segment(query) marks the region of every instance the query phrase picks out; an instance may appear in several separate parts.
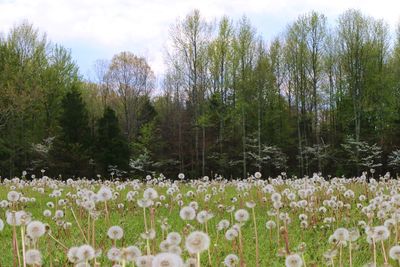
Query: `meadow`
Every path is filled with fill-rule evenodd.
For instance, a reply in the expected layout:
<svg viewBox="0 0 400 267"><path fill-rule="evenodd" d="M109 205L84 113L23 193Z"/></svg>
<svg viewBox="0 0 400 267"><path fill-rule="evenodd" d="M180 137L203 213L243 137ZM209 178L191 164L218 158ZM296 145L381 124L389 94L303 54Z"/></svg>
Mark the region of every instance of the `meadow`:
<svg viewBox="0 0 400 267"><path fill-rule="evenodd" d="M278 266L298 267L303 266L399 266L400 260L399 231L400 211L400 182L388 173L384 177L365 172L359 177L324 177L319 174L304 178L289 177L284 173L275 178L263 177L261 173L256 173L246 179L230 180L219 177L191 180L182 174L171 180L161 175L156 177L149 176L134 180L93 180L83 179L62 181L45 176L35 179L24 177L3 180L0 189L0 247L1 251L0 266L147 266L154 267L245 266L249 267Z"/></svg>

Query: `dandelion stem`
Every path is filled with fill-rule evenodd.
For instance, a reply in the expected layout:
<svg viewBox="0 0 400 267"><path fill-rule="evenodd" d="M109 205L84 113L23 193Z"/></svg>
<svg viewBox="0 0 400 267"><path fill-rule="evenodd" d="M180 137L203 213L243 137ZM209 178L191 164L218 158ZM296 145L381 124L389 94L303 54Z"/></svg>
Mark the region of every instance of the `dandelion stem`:
<svg viewBox="0 0 400 267"><path fill-rule="evenodd" d="M255 212L254 206L252 209L253 220L255 236L256 250L256 266L258 267L259 265L259 250L258 237L257 228Z"/></svg>
<svg viewBox="0 0 400 267"><path fill-rule="evenodd" d="M350 239L349 241L349 263L350 267L352 267L353 266L352 261L352 244Z"/></svg>
<svg viewBox="0 0 400 267"><path fill-rule="evenodd" d="M90 226L90 214L88 214L87 230L87 236L89 240L91 235L90 231L91 227Z"/></svg>
<svg viewBox="0 0 400 267"><path fill-rule="evenodd" d="M301 253L301 256L303 261L304 267L307 267L304 255L304 253Z"/></svg>
<svg viewBox="0 0 400 267"><path fill-rule="evenodd" d="M384 258L385 265L386 263L387 265L388 261L385 248L384 243L383 239L382 241L381 239L382 250Z"/></svg>
<svg viewBox="0 0 400 267"><path fill-rule="evenodd" d="M13 238L15 250L15 252L17 255L18 263L20 267L21 265L21 260L19 252L19 247L17 239L16 229L15 222L13 225ZM14 223L15 221L15 212L14 214Z"/></svg>
<svg viewBox="0 0 400 267"><path fill-rule="evenodd" d="M146 209L147 208L143 207L143 212L144 222L146 234L148 231L147 223L146 214Z"/></svg>
<svg viewBox="0 0 400 267"><path fill-rule="evenodd" d="M373 248L373 254L374 266L376 266L377 257L376 252L376 247L375 240L376 239L372 238Z"/></svg>
<svg viewBox="0 0 400 267"><path fill-rule="evenodd" d="M143 214L144 220L145 230L146 234L149 234L148 229L146 215L146 209L147 208L143 207ZM148 255L152 254L150 252L150 244L148 236L147 235L146 239L147 255Z"/></svg>
<svg viewBox="0 0 400 267"><path fill-rule="evenodd" d="M22 250L23 262L23 266L26 267L25 256L25 238L24 227L22 224L21 229L21 234Z"/></svg>
<svg viewBox="0 0 400 267"><path fill-rule="evenodd" d="M244 262L243 253L243 245L242 240L241 225L239 228L239 249L240 261L240 265L241 267L245 266Z"/></svg>
<svg viewBox="0 0 400 267"><path fill-rule="evenodd" d="M209 265L212 266L211 259L210 249L208 247L207 251L208 253L208 257ZM206 220L205 223L205 227L207 235L209 235L208 230L208 224Z"/></svg>
<svg viewBox="0 0 400 267"><path fill-rule="evenodd" d="M95 219L93 219L92 222L92 247L95 248Z"/></svg>
<svg viewBox="0 0 400 267"><path fill-rule="evenodd" d="M276 221L277 225L277 244L279 247L280 243L280 228L279 213L279 209L277 209L276 219L277 223Z"/></svg>
<svg viewBox="0 0 400 267"><path fill-rule="evenodd" d="M71 211L76 223L77 223L77 225L80 231L86 242L87 244L88 242L88 241L80 224L78 220L72 207L71 206Z"/></svg>
<svg viewBox="0 0 400 267"><path fill-rule="evenodd" d="M197 253L197 267L200 267L201 266L201 262L200 253Z"/></svg>
<svg viewBox="0 0 400 267"><path fill-rule="evenodd" d="M106 217L107 223L108 225L110 220L109 217L108 209L107 200L105 200L105 207Z"/></svg>
<svg viewBox="0 0 400 267"><path fill-rule="evenodd" d="M58 240L52 235L50 234L52 233L48 233L49 236L57 243L61 246L67 251L68 251L68 248L62 243Z"/></svg>

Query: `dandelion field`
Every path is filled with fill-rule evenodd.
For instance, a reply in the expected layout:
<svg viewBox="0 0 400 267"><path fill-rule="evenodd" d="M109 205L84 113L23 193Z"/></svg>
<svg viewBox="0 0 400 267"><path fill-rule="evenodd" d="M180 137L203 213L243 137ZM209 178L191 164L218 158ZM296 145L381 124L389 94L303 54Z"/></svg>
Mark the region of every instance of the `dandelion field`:
<svg viewBox="0 0 400 267"><path fill-rule="evenodd" d="M90 180L76 180L58 181L45 176L39 179L27 180L21 178L5 179L0 188L0 231L1 266L158 266L162 267L201 266L399 266L400 252L398 227L400 219L400 182L387 174L379 178L367 173L355 178L328 178L317 175L300 179L294 179L283 174L275 178L265 178L257 173L245 180L226 180L221 177L212 180L207 177L197 180L188 180L182 173L179 179L173 181L162 177L147 177L143 180L110 181Z"/></svg>

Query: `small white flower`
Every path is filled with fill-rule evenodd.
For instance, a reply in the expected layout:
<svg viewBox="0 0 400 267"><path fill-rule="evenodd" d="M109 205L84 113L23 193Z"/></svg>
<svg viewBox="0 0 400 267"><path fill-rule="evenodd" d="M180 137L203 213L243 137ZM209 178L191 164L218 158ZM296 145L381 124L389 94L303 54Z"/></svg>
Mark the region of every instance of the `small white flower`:
<svg viewBox="0 0 400 267"><path fill-rule="evenodd" d="M390 258L392 258L392 259L397 261L400 260L400 246L398 245L396 245L391 248L389 252Z"/></svg>
<svg viewBox="0 0 400 267"><path fill-rule="evenodd" d="M36 265L41 266L42 264L42 257L41 252L35 249L30 249L25 252L25 260L26 264L31 265Z"/></svg>
<svg viewBox="0 0 400 267"><path fill-rule="evenodd" d="M196 213L195 209L189 206L185 206L187 207L183 207L180 211L180 216L182 220L192 220L196 217Z"/></svg>
<svg viewBox="0 0 400 267"><path fill-rule="evenodd" d="M230 254L225 257L224 262L223 262L226 267L234 267L238 265L239 261L239 259L237 255L234 254Z"/></svg>
<svg viewBox="0 0 400 267"><path fill-rule="evenodd" d="M38 221L31 221L27 226L26 231L28 235L34 239L36 239L44 235L46 230L45 227L45 226L42 222Z"/></svg>
<svg viewBox="0 0 400 267"><path fill-rule="evenodd" d="M225 238L230 241L231 241L237 237L238 235L238 231L236 231L236 230L232 228L233 229L228 229L225 234Z"/></svg>
<svg viewBox="0 0 400 267"><path fill-rule="evenodd" d="M123 229L119 226L114 226L110 227L107 233L108 237L113 240L118 240L122 238L123 236Z"/></svg>
<svg viewBox="0 0 400 267"><path fill-rule="evenodd" d="M180 244L182 239L179 233L175 232L172 232L168 234L166 239L170 244L174 245L178 245Z"/></svg>
<svg viewBox="0 0 400 267"><path fill-rule="evenodd" d="M68 251L67 255L68 259L71 263L75 263L79 261L80 259L77 255L77 253L79 249L79 247L71 247Z"/></svg>
<svg viewBox="0 0 400 267"><path fill-rule="evenodd" d="M150 255L145 255L147 256L140 256L135 259L136 265L139 267L151 267L152 265L152 263L154 256Z"/></svg>
<svg viewBox="0 0 400 267"><path fill-rule="evenodd" d="M286 257L285 263L286 267L301 267L303 264L301 257L297 254L291 254Z"/></svg>
<svg viewBox="0 0 400 267"><path fill-rule="evenodd" d="M77 256L80 260L84 261L93 259L95 256L95 250L89 245L84 245L80 246L77 252Z"/></svg>
<svg viewBox="0 0 400 267"><path fill-rule="evenodd" d="M190 233L186 239L185 244L187 250L192 254L196 254L208 249L208 248L210 244L210 239L208 235L206 233L198 231L197 231Z"/></svg>
<svg viewBox="0 0 400 267"><path fill-rule="evenodd" d="M158 198L158 194L156 190L152 188L148 188L144 191L143 195L144 199L149 199L153 200L157 198Z"/></svg>
<svg viewBox="0 0 400 267"><path fill-rule="evenodd" d="M183 267L183 262L182 258L178 255L173 253L164 252L156 255L153 259L151 267Z"/></svg>
<svg viewBox="0 0 400 267"><path fill-rule="evenodd" d="M110 249L109 249L107 253L107 258L111 261L118 261L122 258L121 257L122 254L120 249L114 247Z"/></svg>
<svg viewBox="0 0 400 267"><path fill-rule="evenodd" d="M7 198L10 202L17 202L20 198L20 193L19 193L15 191L10 191L9 193L8 191Z"/></svg>
<svg viewBox="0 0 400 267"><path fill-rule="evenodd" d="M127 261L132 262L137 258L141 256L142 254L139 248L135 246L130 246L123 249L123 253L124 257Z"/></svg>
<svg viewBox="0 0 400 267"><path fill-rule="evenodd" d="M349 239L349 231L347 229L343 228L340 228L336 229L336 230L333 235L334 235L335 239L339 241L348 241Z"/></svg>
<svg viewBox="0 0 400 267"><path fill-rule="evenodd" d="M243 209L240 209L235 212L235 220L239 222L246 222L249 218L249 214L247 210Z"/></svg>

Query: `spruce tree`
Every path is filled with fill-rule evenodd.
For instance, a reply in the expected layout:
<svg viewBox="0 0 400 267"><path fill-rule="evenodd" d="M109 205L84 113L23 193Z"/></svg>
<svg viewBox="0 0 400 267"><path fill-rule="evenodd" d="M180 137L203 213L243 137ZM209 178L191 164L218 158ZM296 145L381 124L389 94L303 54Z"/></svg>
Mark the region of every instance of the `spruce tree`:
<svg viewBox="0 0 400 267"><path fill-rule="evenodd" d="M94 169L90 166L92 161L91 152L91 146L92 140L88 125L88 112L85 103L82 98L78 86L74 85L71 90L71 91L66 94L62 101L62 113L59 119L61 129L60 133L56 139L51 151L51 156L54 170L64 175L85 176L92 174L91 170Z"/></svg>
<svg viewBox="0 0 400 267"><path fill-rule="evenodd" d="M97 162L101 172L105 173L109 171L109 167L112 166L120 170L127 170L129 161L129 146L126 138L122 134L120 130L119 125L118 119L113 109L107 106L101 119L99 119L98 124L96 152L96 156Z"/></svg>

